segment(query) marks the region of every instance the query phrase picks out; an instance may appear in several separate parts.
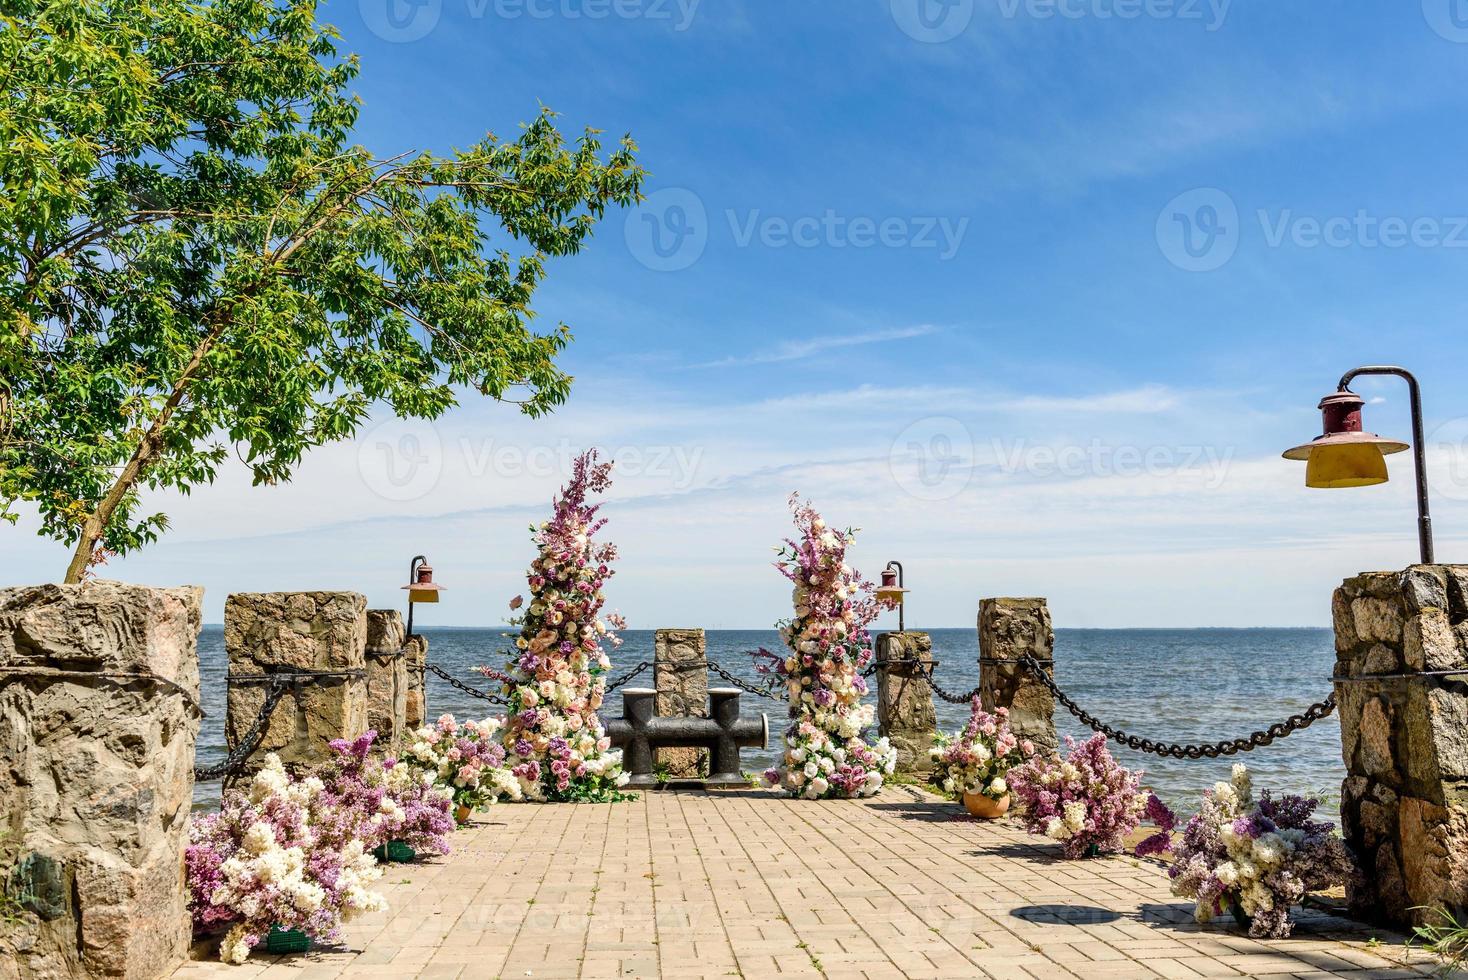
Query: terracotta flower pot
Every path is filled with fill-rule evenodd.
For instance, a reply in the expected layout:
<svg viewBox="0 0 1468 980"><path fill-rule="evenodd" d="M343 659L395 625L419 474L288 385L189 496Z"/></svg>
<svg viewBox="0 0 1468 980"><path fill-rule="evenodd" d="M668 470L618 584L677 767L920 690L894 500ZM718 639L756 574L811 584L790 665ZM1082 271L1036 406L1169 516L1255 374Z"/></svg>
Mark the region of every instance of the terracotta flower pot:
<svg viewBox="0 0 1468 980"><path fill-rule="evenodd" d="M467 824L471 816L472 810L468 805L461 805L456 808L454 815L457 824L461 826Z"/></svg>
<svg viewBox="0 0 1468 980"><path fill-rule="evenodd" d="M1011 801L1011 796L1007 793L999 799L995 800L981 794L974 794L964 793L963 798L964 805L969 814L982 819L995 819L1003 815L1008 811Z"/></svg>

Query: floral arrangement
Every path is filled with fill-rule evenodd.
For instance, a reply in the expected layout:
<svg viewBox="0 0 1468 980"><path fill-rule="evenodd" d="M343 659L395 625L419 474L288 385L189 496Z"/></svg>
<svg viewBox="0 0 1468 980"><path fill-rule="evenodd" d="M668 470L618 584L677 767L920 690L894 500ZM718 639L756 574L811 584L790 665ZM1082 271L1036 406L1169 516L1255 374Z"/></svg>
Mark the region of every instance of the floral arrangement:
<svg viewBox="0 0 1468 980"><path fill-rule="evenodd" d="M509 603L513 611L525 606L525 612L510 621L522 627L506 670L480 668L482 673L502 683L510 711L503 736L508 765L527 798L561 801L603 801L626 798L618 789L629 780L621 768L621 752L612 749L596 713L605 695L605 672L612 666L600 643L604 637L614 646L620 643L614 630L626 628L620 615L598 616L605 600L603 589L617 554L615 544L593 541L606 522L596 516L599 506L586 503L587 494L605 491L610 484L611 463L599 464L594 449L576 458L570 482L557 494L552 519L531 530L538 552L528 571L529 604L518 596Z"/></svg>
<svg viewBox="0 0 1468 980"><path fill-rule="evenodd" d="M504 798L519 800L523 798L521 782L506 766L506 752L500 741L501 719L457 722L452 714L444 714L431 726L422 727L408 734L408 746L397 769L404 769L409 775L392 777L407 780L415 773L419 779L427 779L450 798L457 808L478 809Z"/></svg>
<svg viewBox="0 0 1468 980"><path fill-rule="evenodd" d="M1187 822L1170 871L1173 894L1195 900L1197 921L1204 922L1231 906L1249 919L1250 937L1288 938L1294 926L1289 912L1308 892L1342 885L1355 871L1349 854L1331 823L1311 819L1320 801L1288 793L1276 799L1267 790L1254 800L1250 775L1244 764L1234 764L1231 781L1219 783L1204 795L1202 809Z"/></svg>
<svg viewBox="0 0 1468 980"><path fill-rule="evenodd" d="M790 796L811 799L875 795L896 763L896 751L884 737L869 746L862 737L874 719L874 708L861 702L868 688L860 672L873 657L867 627L880 608L870 596L872 589L846 562L846 551L854 539L854 532L831 530L813 507L793 495L790 500L799 540L786 540L776 567L793 583L794 618L776 624L790 651L785 657L763 649L756 654L759 670L783 678L788 690L791 723L785 734L785 750L780 765L765 771L765 779L771 786L782 786Z"/></svg>
<svg viewBox="0 0 1468 980"><path fill-rule="evenodd" d="M1035 751L1032 742L1018 738L1010 728L1008 708L1000 707L992 714L984 711L979 696L972 698L970 719L965 728L955 736L939 733L934 736L934 744L929 753L934 764L933 777L947 793L981 795L997 801L1004 798L1011 791L1006 778L1009 771L1029 759Z"/></svg>
<svg viewBox="0 0 1468 980"><path fill-rule="evenodd" d="M1009 783L1017 799L1024 804L1028 832L1043 835L1061 843L1066 857L1071 859L1123 851L1125 836L1138 827L1147 802L1140 790L1141 771L1131 771L1118 764L1108 750L1105 736L1098 733L1082 744L1066 736L1067 757L1034 758L1012 772Z"/></svg>
<svg viewBox="0 0 1468 980"><path fill-rule="evenodd" d="M316 940L335 940L340 924L361 913L385 909L383 897L367 887L381 875L363 840L343 834L361 818L346 811L318 776L293 779L273 752L244 791L226 793L219 812L191 820L185 858L187 881L191 891L190 907L196 929L211 930L229 926L219 948L222 961L241 964L273 928L301 931Z"/></svg>
<svg viewBox="0 0 1468 980"><path fill-rule="evenodd" d="M371 850L395 840L404 841L417 852L445 855L451 850L446 835L452 831L451 794L437 786L433 775L390 758L379 761L369 755L378 733L371 729L355 740L339 739L329 743L334 755L318 772L326 793L335 800L333 810L338 818L356 816L356 823L345 832L361 840Z"/></svg>

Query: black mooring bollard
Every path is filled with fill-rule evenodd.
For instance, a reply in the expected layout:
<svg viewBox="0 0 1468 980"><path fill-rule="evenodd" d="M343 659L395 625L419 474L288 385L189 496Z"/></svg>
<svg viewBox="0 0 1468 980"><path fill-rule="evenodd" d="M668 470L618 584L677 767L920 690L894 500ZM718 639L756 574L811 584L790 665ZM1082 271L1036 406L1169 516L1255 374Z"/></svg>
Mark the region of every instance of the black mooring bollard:
<svg viewBox="0 0 1468 980"><path fill-rule="evenodd" d="M740 748L765 748L768 740L768 715L746 718L740 716L740 691L736 689L710 689L710 717L661 717L654 714L656 690L643 688L623 688L623 717L606 720L605 730L613 745L623 749L623 767L630 775L629 786L647 788L657 784L653 761L655 749L681 747L707 749L710 757L710 775L702 781L707 785L743 785L746 781L740 771Z"/></svg>

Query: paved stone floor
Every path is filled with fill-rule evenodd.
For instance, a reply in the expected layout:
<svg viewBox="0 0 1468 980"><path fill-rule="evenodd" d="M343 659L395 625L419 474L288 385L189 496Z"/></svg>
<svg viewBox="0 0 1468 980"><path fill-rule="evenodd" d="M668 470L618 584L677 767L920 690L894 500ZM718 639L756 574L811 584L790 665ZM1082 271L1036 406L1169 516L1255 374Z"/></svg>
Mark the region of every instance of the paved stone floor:
<svg viewBox="0 0 1468 980"><path fill-rule="evenodd" d="M1196 976L1409 977L1431 974L1438 964L1391 934L1314 912L1304 912L1294 938L1280 942L1252 941L1226 921L1198 927L1187 904L1170 896L1161 866L1125 857L1068 863L1012 822L975 822L956 806L904 787L891 787L874 801L797 803L764 791L656 792L619 805L502 805L480 815L454 838L454 854L428 864L390 866L382 882L391 909L348 925L343 948L290 957L257 956L241 968L199 961L180 968L175 977L333 978L337 976L450 978L665 977L1192 977Z"/></svg>

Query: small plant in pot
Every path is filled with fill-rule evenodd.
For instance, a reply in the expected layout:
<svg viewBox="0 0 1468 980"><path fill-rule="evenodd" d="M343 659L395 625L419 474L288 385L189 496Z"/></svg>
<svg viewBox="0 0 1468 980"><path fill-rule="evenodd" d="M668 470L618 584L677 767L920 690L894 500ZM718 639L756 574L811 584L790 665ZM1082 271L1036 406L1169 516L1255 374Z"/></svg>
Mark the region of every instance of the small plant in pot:
<svg viewBox="0 0 1468 980"><path fill-rule="evenodd" d="M963 730L952 736L940 733L935 736L930 756L934 764L934 780L947 792L961 796L966 809L975 817L992 820L1008 812L1011 798L1007 775L1011 769L1024 763L1035 751L1030 741L1019 739L1010 728L1007 708L1000 707L992 714L983 710L980 700L977 696L972 699L971 717Z"/></svg>

